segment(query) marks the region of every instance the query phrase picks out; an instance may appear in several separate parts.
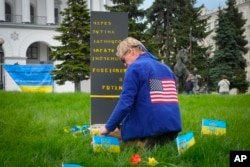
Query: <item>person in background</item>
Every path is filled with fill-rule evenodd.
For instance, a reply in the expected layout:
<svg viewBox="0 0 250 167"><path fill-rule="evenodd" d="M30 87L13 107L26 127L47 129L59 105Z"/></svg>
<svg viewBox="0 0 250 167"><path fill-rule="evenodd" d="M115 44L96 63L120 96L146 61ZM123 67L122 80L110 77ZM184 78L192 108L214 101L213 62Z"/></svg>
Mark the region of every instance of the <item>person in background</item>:
<svg viewBox="0 0 250 167"><path fill-rule="evenodd" d="M193 88L192 92L195 94L199 94L200 87L199 83L200 85L201 75L198 74L198 69L195 67L193 70L193 72L191 76L191 79L193 83Z"/></svg>
<svg viewBox="0 0 250 167"><path fill-rule="evenodd" d="M192 74L189 74L186 80L185 86L185 90L186 94L192 94L193 93L193 89L194 85L191 79L192 78Z"/></svg>
<svg viewBox="0 0 250 167"><path fill-rule="evenodd" d="M229 94L229 88L230 84L229 80L228 80L226 75L222 75L221 78L221 79L218 84L219 88L219 94L224 95L225 94Z"/></svg>
<svg viewBox="0 0 250 167"><path fill-rule="evenodd" d="M121 139L123 143L130 142L137 143L142 148L151 148L156 145L161 145L169 142L175 139L180 131L182 130L182 125L177 93L176 86L176 78L172 70L167 66L158 61L145 47L140 41L132 37L128 37L119 43L117 47L117 55L121 60L127 69L124 77L123 88L119 100L105 125L100 128L99 131L101 135L106 135L115 136L120 135Z"/></svg>

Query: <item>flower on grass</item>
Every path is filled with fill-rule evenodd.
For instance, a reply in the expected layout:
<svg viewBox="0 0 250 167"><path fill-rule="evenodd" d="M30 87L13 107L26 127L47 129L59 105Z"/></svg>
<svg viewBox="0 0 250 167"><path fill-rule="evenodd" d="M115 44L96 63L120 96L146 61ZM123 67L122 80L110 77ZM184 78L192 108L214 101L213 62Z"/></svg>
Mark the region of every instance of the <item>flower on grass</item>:
<svg viewBox="0 0 250 167"><path fill-rule="evenodd" d="M169 163L162 162L158 162L154 157L150 157L149 156L148 161L143 161L140 155L139 154L135 154L131 156L130 160L130 164L132 165L147 166L166 166L164 165L168 166L177 167L176 165Z"/></svg>
<svg viewBox="0 0 250 167"><path fill-rule="evenodd" d="M65 128L64 127L64 132L67 133L69 133L69 130Z"/></svg>
<svg viewBox="0 0 250 167"><path fill-rule="evenodd" d="M140 164L141 160L141 158L139 154L135 154L131 157L130 162L131 165L136 165Z"/></svg>
<svg viewBox="0 0 250 167"><path fill-rule="evenodd" d="M149 157L148 160L148 165L150 166L154 166L158 164L158 160L157 162L156 159L153 157Z"/></svg>
<svg viewBox="0 0 250 167"><path fill-rule="evenodd" d="M99 130L97 129L93 129L92 131L92 135L97 136L99 135Z"/></svg>

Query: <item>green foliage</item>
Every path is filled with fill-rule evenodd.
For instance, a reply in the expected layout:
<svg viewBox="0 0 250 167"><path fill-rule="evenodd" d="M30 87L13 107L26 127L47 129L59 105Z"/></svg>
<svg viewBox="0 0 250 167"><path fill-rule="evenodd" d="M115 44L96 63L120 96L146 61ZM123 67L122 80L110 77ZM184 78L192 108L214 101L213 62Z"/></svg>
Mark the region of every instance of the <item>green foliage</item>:
<svg viewBox="0 0 250 167"><path fill-rule="evenodd" d="M246 61L243 56L243 52L244 48L242 41L244 41L244 37L239 35L242 33L242 27L244 20L238 18L239 14L235 13L236 10L233 10L234 6L230 6L235 4L234 0L229 0L230 4L231 4L225 11L219 10L218 19L218 26L216 29L216 36L213 38L215 39L217 48L216 49L213 57L210 62L210 85L213 89L217 89L217 84L220 79L221 75L226 75L230 82L230 88L238 88L241 93L243 93L247 90L248 84L246 80L246 74L245 69L246 65ZM242 22L232 20L233 18L238 20L242 20ZM238 17L232 17L236 15Z"/></svg>
<svg viewBox="0 0 250 167"><path fill-rule="evenodd" d="M248 51L247 47L246 46L248 43L247 39L246 41L246 36L244 36L245 29L244 26L247 20L243 18L243 16L242 12L239 12L237 7L235 7L236 3L236 1L234 0L228 0L227 2L227 6L229 6L225 9L227 14L227 17L232 24L233 24L235 31L235 40L237 44L237 49L241 51L243 53L247 53Z"/></svg>
<svg viewBox="0 0 250 167"><path fill-rule="evenodd" d="M52 59L60 62L55 67L55 68L52 72L52 76L57 83L61 85L67 81L71 81L75 83L76 92L80 90L80 81L88 79L90 74L90 17L89 12L87 8L86 2L83 0L69 0L67 3L69 8L65 8L60 14L64 17L63 18L62 22L56 31L60 33L53 38L61 42L61 46L56 46L52 47L52 50L50 55Z"/></svg>
<svg viewBox="0 0 250 167"><path fill-rule="evenodd" d="M145 41L146 38L145 33L147 23L143 20L145 16L145 10L139 8L141 4L142 4L144 0L129 0L131 1L125 0L127 1L121 0L112 0L112 1L114 5L110 6L105 5L106 9L110 11L111 12L127 12L128 14L128 36L131 36L138 39L142 41Z"/></svg>
<svg viewBox="0 0 250 167"><path fill-rule="evenodd" d="M171 55L171 51L173 51L174 40L175 38L173 31L173 26L176 13L175 12L178 8L178 1L160 0L156 0L148 10L147 17L149 25L149 31L151 43L156 46L155 51L161 60L162 60L166 63L171 64L175 58Z"/></svg>
<svg viewBox="0 0 250 167"><path fill-rule="evenodd" d="M195 0L193 3L188 3L188 9L190 12L190 14L187 13L185 14L187 18L180 22L183 24L188 24L184 21L189 18L190 26L189 37L190 57L190 63L188 66L189 70L191 70L195 68L195 67L199 70L199 74L203 77L201 78L206 78L207 76L207 66L206 51L210 48L206 47L202 47L198 45L198 42L204 41L202 40L206 38L207 34L208 36L211 32L210 31L206 31L207 23L207 19L208 21L209 17L205 19L201 17L201 10L203 6L197 7L193 7L196 2ZM183 44L179 46L186 46ZM186 29L188 28L187 26Z"/></svg>
<svg viewBox="0 0 250 167"><path fill-rule="evenodd" d="M134 146L121 146L121 154L99 153L94 153L91 143L91 135L83 136L81 135L74 137L70 134L64 132L64 128L70 128L76 125L90 124L90 98L89 94L81 93L36 93L6 92L0 91L0 116L1 114L0 123L0 165L3 167L12 167L23 166L27 167L40 166L46 166L50 167L59 166L63 163L73 163L88 167L125 166L130 166L130 157L137 152L145 161L149 157L153 157L158 161L185 167L207 167L216 166L225 167L229 166L229 150L250 150L250 145L249 141L250 135L246 132L250 128L249 105L250 95L225 96L211 95L180 95L179 97L183 126L182 134L193 131L195 135L195 145L193 146L182 155L178 156L177 150L175 142L149 150L141 150ZM227 122L227 132L226 136L201 136L201 121L203 118L212 119L219 119Z"/></svg>

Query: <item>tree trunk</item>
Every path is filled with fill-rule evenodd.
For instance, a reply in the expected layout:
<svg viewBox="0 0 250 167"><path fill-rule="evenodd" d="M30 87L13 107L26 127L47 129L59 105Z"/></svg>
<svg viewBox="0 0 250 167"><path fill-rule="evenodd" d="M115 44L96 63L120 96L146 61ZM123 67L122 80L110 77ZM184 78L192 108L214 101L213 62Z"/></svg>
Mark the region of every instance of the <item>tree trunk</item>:
<svg viewBox="0 0 250 167"><path fill-rule="evenodd" d="M80 92L81 90L81 86L80 81L76 81L75 84L75 92Z"/></svg>

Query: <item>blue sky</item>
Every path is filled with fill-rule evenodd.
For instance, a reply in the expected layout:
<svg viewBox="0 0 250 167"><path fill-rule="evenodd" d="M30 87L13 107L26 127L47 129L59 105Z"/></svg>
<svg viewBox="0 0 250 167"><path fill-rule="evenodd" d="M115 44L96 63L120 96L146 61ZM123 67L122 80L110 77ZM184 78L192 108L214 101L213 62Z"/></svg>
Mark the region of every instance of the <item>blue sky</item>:
<svg viewBox="0 0 250 167"><path fill-rule="evenodd" d="M224 7L226 3L227 0L197 0L197 6L201 6L203 3L205 6L208 10L213 10L218 8L219 6ZM147 8L152 4L153 0L145 0L144 3L144 8Z"/></svg>
<svg viewBox="0 0 250 167"><path fill-rule="evenodd" d="M219 7L225 7L226 3L227 0L197 0L197 6L201 6L203 3L208 10L213 10L218 8ZM150 0L145 0L148 1Z"/></svg>

